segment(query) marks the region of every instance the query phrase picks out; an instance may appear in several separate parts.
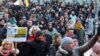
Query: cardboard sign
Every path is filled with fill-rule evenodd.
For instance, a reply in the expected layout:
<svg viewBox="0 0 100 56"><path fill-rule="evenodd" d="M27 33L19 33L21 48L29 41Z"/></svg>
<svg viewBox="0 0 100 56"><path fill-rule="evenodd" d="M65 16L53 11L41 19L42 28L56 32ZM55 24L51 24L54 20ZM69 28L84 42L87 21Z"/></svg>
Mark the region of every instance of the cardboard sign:
<svg viewBox="0 0 100 56"><path fill-rule="evenodd" d="M7 28L7 38L9 41L18 42L26 42L27 34L27 27L11 27Z"/></svg>

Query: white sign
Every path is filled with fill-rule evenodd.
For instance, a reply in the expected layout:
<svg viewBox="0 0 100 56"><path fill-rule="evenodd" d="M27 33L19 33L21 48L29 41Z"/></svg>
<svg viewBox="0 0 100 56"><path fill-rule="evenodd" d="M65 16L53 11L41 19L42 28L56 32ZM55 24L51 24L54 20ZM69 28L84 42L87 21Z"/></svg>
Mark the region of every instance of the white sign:
<svg viewBox="0 0 100 56"><path fill-rule="evenodd" d="M27 36L27 27L11 27L7 28L7 38L9 41L18 42L26 42Z"/></svg>

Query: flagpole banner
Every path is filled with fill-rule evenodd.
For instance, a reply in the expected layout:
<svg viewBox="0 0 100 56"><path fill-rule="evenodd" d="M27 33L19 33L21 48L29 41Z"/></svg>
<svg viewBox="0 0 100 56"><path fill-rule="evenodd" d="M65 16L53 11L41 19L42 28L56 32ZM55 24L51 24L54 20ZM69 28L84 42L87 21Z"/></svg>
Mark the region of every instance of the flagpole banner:
<svg viewBox="0 0 100 56"><path fill-rule="evenodd" d="M29 0L25 0L26 7L29 7Z"/></svg>
<svg viewBox="0 0 100 56"><path fill-rule="evenodd" d="M26 42L27 34L27 27L11 27L7 28L7 38L9 41L18 42Z"/></svg>

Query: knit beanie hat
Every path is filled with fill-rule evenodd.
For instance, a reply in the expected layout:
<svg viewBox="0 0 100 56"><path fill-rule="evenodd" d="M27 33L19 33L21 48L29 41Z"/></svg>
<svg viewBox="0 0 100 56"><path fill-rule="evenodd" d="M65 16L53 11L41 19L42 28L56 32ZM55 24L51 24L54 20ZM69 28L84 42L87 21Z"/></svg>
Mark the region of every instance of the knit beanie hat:
<svg viewBox="0 0 100 56"><path fill-rule="evenodd" d="M93 52L97 52L100 51L100 43L96 42L94 46L92 47L93 51Z"/></svg>
<svg viewBox="0 0 100 56"><path fill-rule="evenodd" d="M36 37L38 37L44 34L40 31L37 31L36 33Z"/></svg>
<svg viewBox="0 0 100 56"><path fill-rule="evenodd" d="M72 38L68 37L64 37L61 41L61 47L63 48L68 45L72 43L73 42Z"/></svg>

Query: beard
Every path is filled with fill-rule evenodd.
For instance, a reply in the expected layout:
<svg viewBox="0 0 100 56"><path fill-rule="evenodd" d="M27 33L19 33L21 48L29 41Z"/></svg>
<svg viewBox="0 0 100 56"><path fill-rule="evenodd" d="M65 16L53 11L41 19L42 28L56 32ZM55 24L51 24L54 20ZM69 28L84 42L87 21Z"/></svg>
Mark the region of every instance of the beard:
<svg viewBox="0 0 100 56"><path fill-rule="evenodd" d="M0 27L4 27L4 25L0 25Z"/></svg>
<svg viewBox="0 0 100 56"><path fill-rule="evenodd" d="M51 33L53 30L53 28L48 28L48 29Z"/></svg>

